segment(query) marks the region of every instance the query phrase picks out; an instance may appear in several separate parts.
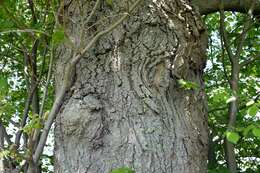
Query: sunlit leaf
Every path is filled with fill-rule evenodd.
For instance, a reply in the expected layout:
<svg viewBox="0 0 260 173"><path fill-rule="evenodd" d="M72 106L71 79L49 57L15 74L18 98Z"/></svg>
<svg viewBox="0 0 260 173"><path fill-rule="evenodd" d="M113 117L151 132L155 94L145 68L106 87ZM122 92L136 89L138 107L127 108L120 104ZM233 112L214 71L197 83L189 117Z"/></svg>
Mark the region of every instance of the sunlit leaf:
<svg viewBox="0 0 260 173"><path fill-rule="evenodd" d="M125 167L121 167L123 168L118 168L111 171L111 173L136 173L134 171L129 168Z"/></svg>
<svg viewBox="0 0 260 173"><path fill-rule="evenodd" d="M0 152L0 159L6 158L10 155L10 151L8 150L3 150L1 151Z"/></svg>
<svg viewBox="0 0 260 173"><path fill-rule="evenodd" d="M8 84L7 80L4 76L0 74L0 90L1 92L5 92L8 88Z"/></svg>
<svg viewBox="0 0 260 173"><path fill-rule="evenodd" d="M254 127L254 125L250 124L252 125L247 126L243 131L243 136L247 136L250 130L252 130Z"/></svg>
<svg viewBox="0 0 260 173"><path fill-rule="evenodd" d="M179 84L182 88L187 89L198 89L199 87L199 85L198 84L194 82L188 81L181 79L179 80L178 81Z"/></svg>
<svg viewBox="0 0 260 173"><path fill-rule="evenodd" d="M237 97L233 96L231 97L225 101L227 102L225 103L229 103L232 102L236 100L236 98Z"/></svg>
<svg viewBox="0 0 260 173"><path fill-rule="evenodd" d="M255 135L253 136L260 137L260 128L253 128L252 133Z"/></svg>
<svg viewBox="0 0 260 173"><path fill-rule="evenodd" d="M247 113L251 116L255 116L257 113L259 109L255 103L254 105L253 105L248 109Z"/></svg>
<svg viewBox="0 0 260 173"><path fill-rule="evenodd" d="M230 141L232 143L236 144L240 138L239 134L235 132L228 131L227 133L226 131L226 136L229 142Z"/></svg>
<svg viewBox="0 0 260 173"><path fill-rule="evenodd" d="M113 0L106 0L106 3L111 6L113 5Z"/></svg>
<svg viewBox="0 0 260 173"><path fill-rule="evenodd" d="M55 30L52 36L54 46L55 45L57 45L61 43L65 40L65 33L63 28L59 28Z"/></svg>
<svg viewBox="0 0 260 173"><path fill-rule="evenodd" d="M254 100L250 100L250 101L246 103L246 106L250 106L254 104L255 103Z"/></svg>

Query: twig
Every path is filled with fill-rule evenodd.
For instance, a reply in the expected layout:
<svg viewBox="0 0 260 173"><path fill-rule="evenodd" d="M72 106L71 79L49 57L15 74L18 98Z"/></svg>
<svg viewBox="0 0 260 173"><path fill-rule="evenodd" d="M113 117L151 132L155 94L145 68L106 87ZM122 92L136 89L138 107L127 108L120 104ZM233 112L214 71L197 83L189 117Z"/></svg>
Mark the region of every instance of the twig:
<svg viewBox="0 0 260 173"><path fill-rule="evenodd" d="M45 35L50 36L49 34L43 31L35 29L17 29L13 30L1 31L0 34L13 33L13 32L16 33L40 33Z"/></svg>
<svg viewBox="0 0 260 173"><path fill-rule="evenodd" d="M224 107L220 107L212 109L208 111L209 115L211 113L213 113L217 111L222 111L228 108L227 106L222 106ZM240 106L239 105L239 110L242 110L246 108L247 106L248 105L244 104ZM255 101L253 102L257 102L260 96L260 93L258 93L253 100Z"/></svg>
<svg viewBox="0 0 260 173"><path fill-rule="evenodd" d="M230 78L227 73L225 64L225 60L224 55L225 57L225 50L224 52L225 49L223 43L223 39L221 36L220 40L221 44L221 58L222 64L224 75L227 81L230 83Z"/></svg>
<svg viewBox="0 0 260 173"><path fill-rule="evenodd" d="M232 64L234 63L234 59L235 59L231 49L230 46L230 45L227 35L225 28L225 24L224 22L225 16L223 6L223 0L222 0L220 6L220 35L222 36L224 44L224 46L228 54L229 59Z"/></svg>
<svg viewBox="0 0 260 173"><path fill-rule="evenodd" d="M86 20L86 22L84 23L88 24L89 23L91 19L94 15L96 11L99 6L101 0L97 0L91 12Z"/></svg>
<svg viewBox="0 0 260 173"><path fill-rule="evenodd" d="M26 101L24 110L21 122L19 128L20 126L20 128L17 133L15 139L15 144L17 148L19 147L20 143L20 139L23 132L22 128L26 125L26 122L28 115L31 102L32 102L33 94L35 91L37 85L35 85L32 89L31 87L31 92L28 93L27 99Z"/></svg>
<svg viewBox="0 0 260 173"><path fill-rule="evenodd" d="M0 120L0 130L2 130L4 139L6 139L7 144L10 145L12 144L11 140L8 134L7 133L7 132L4 126Z"/></svg>
<svg viewBox="0 0 260 173"><path fill-rule="evenodd" d="M237 46L235 58L236 57L238 58L239 57L243 47L244 43L247 33L247 32L250 28L250 25L252 13L255 5L255 0L253 0L252 4L249 10L247 15L245 25L244 23L243 31L242 31L238 46Z"/></svg>
<svg viewBox="0 0 260 173"><path fill-rule="evenodd" d="M38 22L37 21L37 19L34 8L34 4L32 0L28 0L28 2L30 9L32 13L33 24L34 23Z"/></svg>
<svg viewBox="0 0 260 173"><path fill-rule="evenodd" d="M260 56L258 54L258 57L253 57L244 61L241 63L240 62L240 66L241 68L248 65L249 64L257 60L260 60Z"/></svg>

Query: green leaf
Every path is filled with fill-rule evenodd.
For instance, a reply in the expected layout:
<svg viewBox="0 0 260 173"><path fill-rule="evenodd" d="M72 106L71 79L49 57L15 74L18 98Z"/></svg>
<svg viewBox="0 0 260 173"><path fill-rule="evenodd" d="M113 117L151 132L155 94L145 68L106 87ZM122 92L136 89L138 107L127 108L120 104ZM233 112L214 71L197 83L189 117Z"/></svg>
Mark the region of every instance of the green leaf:
<svg viewBox="0 0 260 173"><path fill-rule="evenodd" d="M8 90L8 85L7 78L2 75L0 75L0 91L2 92L6 92L4 91Z"/></svg>
<svg viewBox="0 0 260 173"><path fill-rule="evenodd" d="M123 168L118 168L111 171L111 173L136 173L134 171L129 168L125 167L121 167Z"/></svg>
<svg viewBox="0 0 260 173"><path fill-rule="evenodd" d="M113 0L106 0L106 3L110 6L114 5L113 4Z"/></svg>
<svg viewBox="0 0 260 173"><path fill-rule="evenodd" d="M10 155L10 151L8 150L4 150L0 151L0 159L5 158L6 158Z"/></svg>
<svg viewBox="0 0 260 173"><path fill-rule="evenodd" d="M60 44L61 43L65 40L65 33L63 28L59 28L55 30L52 36L53 44L56 45Z"/></svg>
<svg viewBox="0 0 260 173"><path fill-rule="evenodd" d="M252 132L254 136L259 137L260 137L260 128L253 128Z"/></svg>
<svg viewBox="0 0 260 173"><path fill-rule="evenodd" d="M30 119L31 119L26 126L25 125L22 129L25 133L30 134L32 133L34 129L41 129L43 127L41 119L38 114L29 114Z"/></svg>
<svg viewBox="0 0 260 173"><path fill-rule="evenodd" d="M227 133L226 131L226 136L229 142L230 141L232 143L236 144L240 138L239 134L235 132L228 131Z"/></svg>
<svg viewBox="0 0 260 173"><path fill-rule="evenodd" d="M255 116L257 113L259 109L255 103L254 105L253 105L248 109L247 113L251 116Z"/></svg>
<svg viewBox="0 0 260 173"><path fill-rule="evenodd" d="M254 127L255 129L255 126L251 124L252 125L247 126L243 131L243 136L247 136L247 135L251 129L252 130Z"/></svg>
<svg viewBox="0 0 260 173"><path fill-rule="evenodd" d="M182 79L181 79L179 80L178 81L179 84L182 88L187 89L189 90L190 89L198 89L199 87L199 85L197 83L189 81L186 81Z"/></svg>
<svg viewBox="0 0 260 173"><path fill-rule="evenodd" d="M255 103L254 100L250 100L250 101L246 103L246 106L250 106L254 104Z"/></svg>
<svg viewBox="0 0 260 173"><path fill-rule="evenodd" d="M232 102L236 100L236 98L237 97L233 96L231 97L225 101L227 102L225 103L229 103Z"/></svg>

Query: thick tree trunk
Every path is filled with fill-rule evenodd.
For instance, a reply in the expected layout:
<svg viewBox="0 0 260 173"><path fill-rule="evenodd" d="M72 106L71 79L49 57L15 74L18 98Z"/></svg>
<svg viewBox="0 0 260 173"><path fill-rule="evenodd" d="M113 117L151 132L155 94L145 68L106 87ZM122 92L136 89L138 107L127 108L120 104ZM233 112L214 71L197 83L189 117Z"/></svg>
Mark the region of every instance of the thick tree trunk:
<svg viewBox="0 0 260 173"><path fill-rule="evenodd" d="M202 173L207 171L207 141L208 141L206 108L202 77L203 69L205 62L205 54L207 38L199 17L185 0L157 0L153 1L144 1L130 17L111 33L99 40L95 47L79 62L76 69L75 82L56 120L55 137L55 173L109 173L113 168L128 167L139 173ZM81 30L80 23L80 16L78 1L73 1L65 11L70 17L66 24L68 32L71 38L77 39ZM58 91L62 78L61 74L65 64L73 50L61 46L57 67L56 83ZM125 1L115 1L113 9L109 9L106 4L102 4L97 16L111 15L113 11L118 14L123 9ZM87 43L89 35L116 21L115 17L92 30L88 30L84 35L83 40ZM191 89L185 89L178 83L179 79L195 82L200 87ZM85 14L89 14L90 8L81 7Z"/></svg>

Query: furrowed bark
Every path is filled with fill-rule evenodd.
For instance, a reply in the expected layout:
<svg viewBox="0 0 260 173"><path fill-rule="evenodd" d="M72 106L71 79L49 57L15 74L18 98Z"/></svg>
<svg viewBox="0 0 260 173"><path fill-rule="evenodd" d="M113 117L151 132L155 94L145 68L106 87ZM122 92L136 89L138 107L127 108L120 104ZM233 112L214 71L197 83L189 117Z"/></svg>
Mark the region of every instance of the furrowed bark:
<svg viewBox="0 0 260 173"><path fill-rule="evenodd" d="M113 23L106 29L97 33L84 48L75 54L73 53L74 55L69 61L66 65L63 72L62 84L61 87L57 93L55 101L48 117L44 125L43 131L41 135L40 139L34 154L33 155L33 161L35 164L38 162L43 151L44 146L46 142L48 134L52 124L56 117L56 115L59 111L62 104L67 93L71 88L72 83L73 85L75 67L79 61L83 56L82 55L89 51L92 46L104 35L110 32L123 22L137 6L141 1L142 0L138 0L130 7L129 12L128 14L125 14ZM30 173L34 170L30 169L28 169L32 171Z"/></svg>
<svg viewBox="0 0 260 173"><path fill-rule="evenodd" d="M188 2L184 1L157 0L157 1L145 1L137 11L109 34L99 39L87 53L83 50L80 54L82 57L76 67L75 83L72 88L70 97L66 97L56 121L55 134L55 172L60 173L80 172L97 173L108 173L111 169L125 166L133 169L138 173L170 173L174 172L183 173L189 172L194 173L202 173L207 171L207 145L208 141L207 126L207 117L202 77L203 69L205 62L205 52L207 44L207 37L198 14L192 8ZM78 34L82 31L81 22L76 22L80 17L77 3L73 2L64 13L69 20L65 22L68 33L71 38L78 38ZM58 49L62 52L57 62L56 87L57 92L62 85L62 76L64 69L64 65L69 59L73 51L63 46ZM126 1L120 1L114 0L112 8L103 3L94 18L97 18L115 13L120 14L126 12L125 5ZM94 33L105 28L118 18L112 18L83 33L83 42L88 43ZM200 88L186 90L177 83L179 79L195 82ZM86 10L84 14L90 14L92 9L81 7Z"/></svg>

